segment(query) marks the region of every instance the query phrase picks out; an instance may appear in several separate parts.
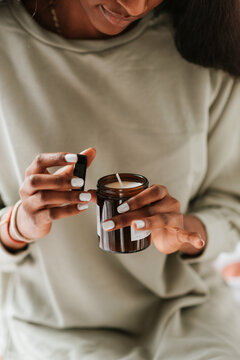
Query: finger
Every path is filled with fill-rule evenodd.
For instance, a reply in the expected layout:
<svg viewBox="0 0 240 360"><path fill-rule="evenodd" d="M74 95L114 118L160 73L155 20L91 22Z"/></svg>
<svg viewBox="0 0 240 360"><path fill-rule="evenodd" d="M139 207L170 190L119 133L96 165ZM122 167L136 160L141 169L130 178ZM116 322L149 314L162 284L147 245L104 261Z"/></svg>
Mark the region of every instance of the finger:
<svg viewBox="0 0 240 360"><path fill-rule="evenodd" d="M130 226L133 220L138 219L142 219L148 217L149 221L148 228L156 228L167 225L183 227L183 215L179 212L180 208L179 202L175 199L170 197L171 196L166 196L164 199L157 202L150 206L146 206L140 209L128 212L118 216L112 218L107 220L112 222L107 224L103 223L103 228L107 228L107 230L119 229L123 227ZM110 229L110 224L112 227ZM114 228L113 226L114 222Z"/></svg>
<svg viewBox="0 0 240 360"><path fill-rule="evenodd" d="M149 229L152 229L167 226L172 226L183 227L183 215L180 213L160 213L150 216L152 212L151 207L144 207L144 208L126 213L126 214L119 215L107 220L103 224L103 229L110 230L116 230L123 227L130 226L134 220L139 221L145 221L144 226ZM112 221L108 223L108 221ZM111 229L110 227L111 224Z"/></svg>
<svg viewBox="0 0 240 360"><path fill-rule="evenodd" d="M144 219L138 220L133 221L132 226L137 230L148 230L146 229L152 230L161 228L165 228L164 232L168 231L168 235L173 237L178 244L181 245L184 243L188 243L192 244L195 248L202 248L205 244L200 234L196 232L190 232L183 230L183 215L179 213L172 213L168 214L167 213L163 214L158 214Z"/></svg>
<svg viewBox="0 0 240 360"><path fill-rule="evenodd" d="M88 203L91 199L91 193L86 192L74 191L60 191L42 190L31 196L25 201L25 206L29 211L34 212L40 209L47 207L53 207L62 205L67 204L84 204Z"/></svg>
<svg viewBox="0 0 240 360"><path fill-rule="evenodd" d="M154 185L152 186L142 191L142 192L131 198L119 206L118 207L117 209L119 213L124 213L130 210L134 210L139 209L149 204L160 200L167 196L168 192L167 188L165 186L159 185Z"/></svg>
<svg viewBox="0 0 240 360"><path fill-rule="evenodd" d="M197 249L202 249L205 244L201 239L201 235L195 232L187 232L179 228L163 227L158 229L152 230L151 233L152 240L157 249L161 252L166 254L170 254L180 250L185 244Z"/></svg>
<svg viewBox="0 0 240 360"><path fill-rule="evenodd" d="M97 201L96 190L91 189L87 191L89 192L88 193L92 194L91 195L91 201L95 203L96 205Z"/></svg>
<svg viewBox="0 0 240 360"><path fill-rule="evenodd" d="M132 224L136 230L145 229L156 229L167 226L170 227L183 228L183 215L180 213L158 213L158 214L148 217L140 219L134 220Z"/></svg>
<svg viewBox="0 0 240 360"><path fill-rule="evenodd" d="M94 159L96 155L96 151L94 148L90 148L86 150L82 151L84 152L79 153L87 156L87 167L89 167ZM69 165L62 167L55 172L54 173L55 175L60 174L64 175L62 174L73 176L74 166L75 165Z"/></svg>
<svg viewBox="0 0 240 360"><path fill-rule="evenodd" d="M42 153L37 155L33 161L26 170L25 174L26 176L30 176L31 174L35 174L44 173L47 168L55 166L60 166L69 165L69 163L76 163L77 161L77 156L76 154L72 154L65 152L60 152L56 153Z"/></svg>
<svg viewBox="0 0 240 360"><path fill-rule="evenodd" d="M180 213L180 203L174 198L169 195L167 195L161 200L153 203L147 206L145 208L147 207L148 209L149 215L152 215L150 216L160 213L169 213L171 212L176 213Z"/></svg>
<svg viewBox="0 0 240 360"><path fill-rule="evenodd" d="M96 151L95 148L91 147L81 152L80 154L88 156L87 157L87 167L89 167L94 159L96 155Z"/></svg>
<svg viewBox="0 0 240 360"><path fill-rule="evenodd" d="M43 224L52 222L52 221L76 215L88 209L88 204L81 205L71 205L73 204L59 207L50 208L38 211L35 216L36 220L35 221Z"/></svg>
<svg viewBox="0 0 240 360"><path fill-rule="evenodd" d="M22 197L32 195L40 190L56 190L61 191L75 189L80 187L84 185L84 180L80 178L63 175L59 175L37 174L33 174L26 178L19 192Z"/></svg>
<svg viewBox="0 0 240 360"><path fill-rule="evenodd" d="M73 176L74 166L75 165L67 165L65 166L64 166L60 168L53 173L53 175L66 175Z"/></svg>
<svg viewBox="0 0 240 360"><path fill-rule="evenodd" d="M188 243L195 247L195 248L200 249L204 247L205 245L205 243L201 236L198 232L189 232L182 229L176 228L175 229L176 237L177 239L181 244Z"/></svg>
<svg viewBox="0 0 240 360"><path fill-rule="evenodd" d="M63 166L76 163L78 159L77 158L77 154L75 154L64 152L59 152L57 153L42 153L36 156L32 163L29 166L26 170L25 174L26 176L30 176L31 174L46 173L46 169L50 167L57 166ZM91 163L95 157L96 153L96 151L94 148L90 148L85 150L80 154L83 154L87 156L87 166L89 167Z"/></svg>

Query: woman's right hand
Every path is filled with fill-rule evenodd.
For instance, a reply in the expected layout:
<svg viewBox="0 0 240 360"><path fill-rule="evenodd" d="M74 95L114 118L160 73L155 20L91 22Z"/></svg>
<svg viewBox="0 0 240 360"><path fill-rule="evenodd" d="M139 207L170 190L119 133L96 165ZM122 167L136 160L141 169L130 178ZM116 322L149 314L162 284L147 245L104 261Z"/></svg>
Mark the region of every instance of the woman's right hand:
<svg viewBox="0 0 240 360"><path fill-rule="evenodd" d="M59 219L79 214L79 213L85 210L79 210L78 205L86 205L91 199L91 192L71 191L70 190L79 188L83 185L78 184L74 186L74 181L79 180L79 178L73 176L74 166L77 160L68 162L65 156L70 153L62 152L57 153L43 153L38 155L26 170L25 175L25 179L19 191L22 202L18 210L16 222L17 227L20 233L25 237L32 240L41 238L47 235L50 231L53 220ZM95 157L96 152L94 148L90 148L80 153L87 156L87 167L89 167ZM47 167L63 166L53 174L48 173ZM80 194L82 199L80 199Z"/></svg>

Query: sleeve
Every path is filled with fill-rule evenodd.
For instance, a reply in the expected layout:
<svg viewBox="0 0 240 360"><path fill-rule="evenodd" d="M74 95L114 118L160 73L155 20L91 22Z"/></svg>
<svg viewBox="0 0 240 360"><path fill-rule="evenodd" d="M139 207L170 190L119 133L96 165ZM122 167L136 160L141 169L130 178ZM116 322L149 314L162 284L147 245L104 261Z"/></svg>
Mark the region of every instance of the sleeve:
<svg viewBox="0 0 240 360"><path fill-rule="evenodd" d="M208 242L202 254L196 257L188 257L180 254L182 261L190 263L197 263L205 261L213 260L222 252L226 252L233 251L240 239L240 82L225 75L218 87L217 94L210 108L209 115L209 122L207 143L208 151L208 164L205 178L200 190L195 198L191 200L187 213L199 218L205 226L208 238Z"/></svg>
<svg viewBox="0 0 240 360"><path fill-rule="evenodd" d="M13 254L7 250L1 242L1 238L0 241L0 272L5 272L10 273L8 272L13 272L20 263L24 261L26 257L30 254L30 251L29 246L24 250ZM10 207L5 207L0 196L0 218L1 220L2 215L10 209Z"/></svg>

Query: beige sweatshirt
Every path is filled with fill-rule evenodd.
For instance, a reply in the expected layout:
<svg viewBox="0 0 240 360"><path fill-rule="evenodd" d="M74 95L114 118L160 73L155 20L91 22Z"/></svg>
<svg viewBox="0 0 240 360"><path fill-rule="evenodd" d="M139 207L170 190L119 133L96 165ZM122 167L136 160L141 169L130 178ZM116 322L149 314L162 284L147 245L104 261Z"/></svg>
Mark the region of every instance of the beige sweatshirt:
<svg viewBox="0 0 240 360"><path fill-rule="evenodd" d="M55 328L111 328L138 333L143 331L142 322L147 320L145 329L152 324L157 310L162 321L170 316L177 307L205 302L212 282L211 262L219 253L233 249L240 236L240 163L239 159L240 87L238 82L225 73L200 67L184 60L175 48L171 23L167 14L154 15L150 13L128 32L108 40L67 40L43 29L35 22L18 1L12 0L0 5L0 190L2 201L1 215L19 199L18 191L24 179L24 171L38 153L64 151L77 153L91 146L96 148L97 156L87 173L86 188L95 188L97 181L101 176L115 172L133 172L145 175L151 183L166 185L170 194L180 201L182 213L191 213L200 218L206 226L209 242L202 256L184 259L177 253L167 256L157 251L154 245L144 251L134 254L112 254L99 250L96 232L96 211L94 203L82 214L55 222L49 235L29 246L27 250L13 256L1 247L0 254L0 268L3 278L10 273L6 314L16 319Z"/></svg>

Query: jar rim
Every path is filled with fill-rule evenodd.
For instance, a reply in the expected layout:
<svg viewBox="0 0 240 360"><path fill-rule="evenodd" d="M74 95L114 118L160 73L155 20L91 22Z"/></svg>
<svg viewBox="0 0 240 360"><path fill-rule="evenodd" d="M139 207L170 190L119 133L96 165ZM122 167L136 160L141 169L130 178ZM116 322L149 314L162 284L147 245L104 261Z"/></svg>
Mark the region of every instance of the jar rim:
<svg viewBox="0 0 240 360"><path fill-rule="evenodd" d="M115 174L111 174L104 176L99 179L97 183L97 187L98 191L100 191L107 192L110 196L110 194L114 195L125 194L133 192L137 192L141 189L147 188L149 184L148 179L144 176L139 174L131 173L119 173L120 177L123 181L134 181L141 182L141 185L135 187L129 188L111 188L107 186L104 186L112 182L117 182L118 180L116 177L116 172Z"/></svg>

